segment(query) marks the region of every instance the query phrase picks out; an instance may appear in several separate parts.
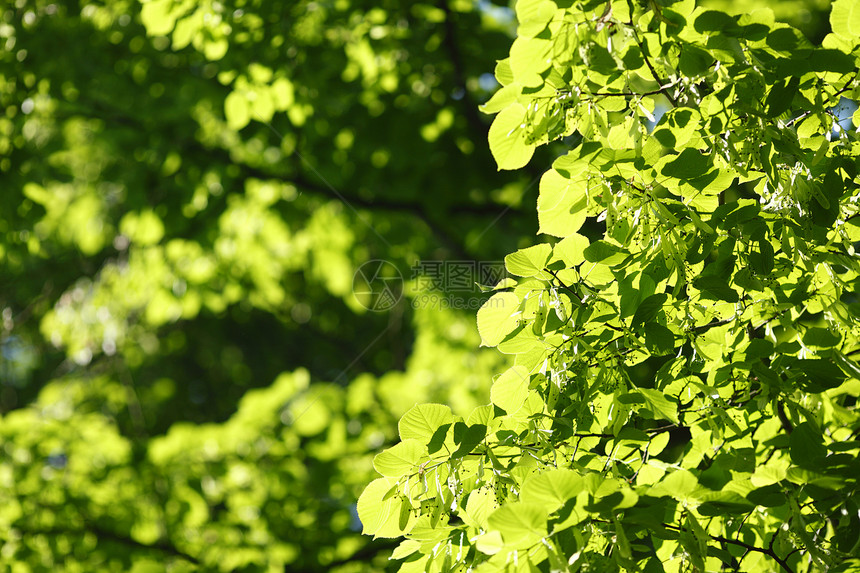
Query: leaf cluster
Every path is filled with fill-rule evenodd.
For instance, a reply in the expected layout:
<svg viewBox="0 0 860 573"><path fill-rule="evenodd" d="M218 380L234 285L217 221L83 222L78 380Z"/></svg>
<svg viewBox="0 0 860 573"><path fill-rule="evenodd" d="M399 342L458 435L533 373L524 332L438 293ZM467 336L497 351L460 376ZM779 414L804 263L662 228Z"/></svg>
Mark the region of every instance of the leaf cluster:
<svg viewBox="0 0 860 573"><path fill-rule="evenodd" d="M541 178L537 208L541 233L553 238L505 257L510 279L478 310L477 321L482 343L514 357L514 366L494 379L490 403L460 420L438 406L419 406L401 420L401 443L377 456L375 466L384 475L365 490L359 508L366 534L406 538L393 556L404 561L400 571L700 571L724 570L848 571L860 545L858 511L860 352L858 174L860 163L859 115L840 117L838 103L860 98L860 27L854 2L835 1L830 17L832 32L817 46L765 9L735 16L685 0L671 3L521 1L517 2L518 36L495 72L502 86L483 109L496 114L488 141L501 170L526 166L537 146L551 142L564 152ZM599 225L601 236L591 236L585 222Z"/></svg>

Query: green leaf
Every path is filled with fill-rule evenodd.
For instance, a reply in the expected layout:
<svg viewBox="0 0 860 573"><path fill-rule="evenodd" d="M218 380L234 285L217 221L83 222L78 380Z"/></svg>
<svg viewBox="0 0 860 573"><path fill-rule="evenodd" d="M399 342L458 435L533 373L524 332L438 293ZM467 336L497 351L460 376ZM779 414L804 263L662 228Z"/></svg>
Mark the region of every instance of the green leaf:
<svg viewBox="0 0 860 573"><path fill-rule="evenodd" d="M547 535L546 525L547 515L543 505L539 504L522 502L509 503L495 510L488 518L488 526L500 532L504 540L505 547L511 549L523 549L531 546Z"/></svg>
<svg viewBox="0 0 860 573"><path fill-rule="evenodd" d="M514 103L503 110L496 116L490 128L488 138L491 151L497 163L499 170L507 170L518 169L526 165L533 155L535 146L526 142L527 133L524 128L526 111L522 105Z"/></svg>
<svg viewBox="0 0 860 573"><path fill-rule="evenodd" d="M466 503L463 519L467 524L480 529L488 529L487 518L498 506L495 500L495 496L489 488L481 488L471 492Z"/></svg>
<svg viewBox="0 0 860 573"><path fill-rule="evenodd" d="M680 538L696 570L701 571L705 571L705 564L704 559L707 554L707 543L708 537L704 530L698 522L694 515L688 512L686 520L687 527L682 530Z"/></svg>
<svg viewBox="0 0 860 573"><path fill-rule="evenodd" d="M700 33L717 32L723 32L729 34L737 34L740 30L735 19L724 12L712 10L708 10L700 14L695 20L694 25L696 31Z"/></svg>
<svg viewBox="0 0 860 573"><path fill-rule="evenodd" d="M453 422L453 415L449 407L441 404L420 404L414 406L403 415L398 424L399 434L402 440L413 438L426 445L437 430L442 426Z"/></svg>
<svg viewBox="0 0 860 573"><path fill-rule="evenodd" d="M712 169L704 175L682 182L680 188L685 201L692 205L704 210L711 210L718 204L718 200L714 196L724 191L731 186L737 176L731 171Z"/></svg>
<svg viewBox="0 0 860 573"><path fill-rule="evenodd" d="M852 42L856 45L860 39L860 6L856 0L835 0L832 4L832 10L830 16L830 21L831 27L834 33Z"/></svg>
<svg viewBox="0 0 860 573"><path fill-rule="evenodd" d="M639 498L637 494L629 487L615 485L612 490L607 491L605 486L614 484L611 480L607 480L601 490L589 504L585 506L586 510L593 513L600 513L605 514L616 509L622 509L635 506Z"/></svg>
<svg viewBox="0 0 860 573"><path fill-rule="evenodd" d="M391 497L383 501L384 495L397 480L386 478L379 478L367 485L357 502L357 512L363 527L362 533L376 537L389 538L401 536L415 524L415 516L410 514L405 523L401 523L401 498L397 496Z"/></svg>
<svg viewBox="0 0 860 573"><path fill-rule="evenodd" d="M519 36L514 41L510 50L510 65L515 80L525 87L540 88L544 82L541 74L550 68L551 62L552 41L544 37L531 37Z"/></svg>
<svg viewBox="0 0 860 573"><path fill-rule="evenodd" d="M506 86L510 84L514 81L509 58L504 58L506 59L498 60L494 69L494 74L499 83L503 86Z"/></svg>
<svg viewBox="0 0 860 573"><path fill-rule="evenodd" d="M789 438L789 450L791 459L793 463L803 468L815 470L820 469L822 463L828 451L824 445L822 433L808 422L803 422L795 427Z"/></svg>
<svg viewBox="0 0 860 573"><path fill-rule="evenodd" d="M774 345L770 340L762 339L752 339L746 347L735 354L735 359L745 361L753 361L761 358L768 357L774 352Z"/></svg>
<svg viewBox="0 0 860 573"><path fill-rule="evenodd" d="M413 439L406 439L397 444L374 457L373 463L375 470L384 476L393 477L399 477L407 474L413 471L425 455L427 451L426 444L419 440Z"/></svg>
<svg viewBox="0 0 860 573"><path fill-rule="evenodd" d="M522 249L521 249L505 257L505 265L508 272L516 276L527 277L535 276L546 274L544 271L552 251L552 247L547 244L543 243Z"/></svg>
<svg viewBox="0 0 860 573"><path fill-rule="evenodd" d="M403 559L413 554L420 549L421 545L417 540L411 539L405 539L398 547L394 549L390 558L394 560L398 560Z"/></svg>
<svg viewBox="0 0 860 573"><path fill-rule="evenodd" d="M688 76L696 76L705 72L713 63L714 59L708 52L690 44L684 44L679 59L679 67L681 72Z"/></svg>
<svg viewBox="0 0 860 573"><path fill-rule="evenodd" d="M847 377L846 375L836 364L829 360L821 358L807 359L797 360L794 366L800 370L804 375L803 386L804 390L811 392L822 392L828 389L837 387L841 385Z"/></svg>
<svg viewBox="0 0 860 573"><path fill-rule="evenodd" d="M584 250L588 247L589 243L588 239L584 236L577 233L574 233L567 236L556 244L553 248L553 255L551 261L561 260L564 264L566 268L572 268L577 266L585 261Z"/></svg>
<svg viewBox="0 0 860 573"><path fill-rule="evenodd" d="M487 430L487 426L483 424L479 424L467 425L461 422L457 422L454 426L454 442L460 446L457 449L450 457L457 458L465 456L472 452L482 441L486 436Z"/></svg>
<svg viewBox="0 0 860 573"><path fill-rule="evenodd" d="M792 77L777 83L773 86L768 94L766 102L767 112L768 117L774 118L777 117L790 109L795 95L797 94L800 80L796 77Z"/></svg>
<svg viewBox="0 0 860 573"><path fill-rule="evenodd" d="M737 302L739 299L738 293L730 287L724 278L714 275L701 276L694 280L693 285L701 291L703 298L720 301Z"/></svg>
<svg viewBox="0 0 860 573"><path fill-rule="evenodd" d="M657 390L645 388L640 388L636 391L641 394L645 400L646 408L653 413L654 417L668 420L676 424L680 423L679 422L676 403L671 401L661 392Z"/></svg>
<svg viewBox="0 0 860 573"><path fill-rule="evenodd" d="M400 508L400 512L398 518L398 526L401 530L405 530L409 523L410 518L413 516L413 507L410 501L407 497L401 497L400 500L401 503Z"/></svg>
<svg viewBox="0 0 860 573"><path fill-rule="evenodd" d="M757 241L758 249L750 254L750 264L754 272L760 276L768 276L772 271L774 267L774 257L775 253L773 247L768 239L763 238Z"/></svg>
<svg viewBox="0 0 860 573"><path fill-rule="evenodd" d="M499 531L489 531L480 535L475 538L475 546L478 551L488 555L493 555L499 552L505 547L505 543Z"/></svg>
<svg viewBox="0 0 860 573"><path fill-rule="evenodd" d="M517 31L520 36L532 37L543 31L555 14L557 8L554 2L550 0L518 0L516 3L516 11L517 19L520 24Z"/></svg>
<svg viewBox="0 0 860 573"><path fill-rule="evenodd" d="M617 401L622 404L645 404L645 399L643 395L637 391L621 394L617 397Z"/></svg>
<svg viewBox="0 0 860 573"><path fill-rule="evenodd" d="M664 114L652 135L662 146L671 149L683 148L700 127L701 123L701 116L697 110L686 108L675 108ZM714 60L705 54L708 65Z"/></svg>
<svg viewBox="0 0 860 573"><path fill-rule="evenodd" d="M675 339L674 335L670 329L658 323L645 323L643 327L645 335L645 343L651 353L658 355L664 355L672 351L675 347Z"/></svg>
<svg viewBox="0 0 860 573"><path fill-rule="evenodd" d="M496 379L491 388L491 399L493 403L510 415L518 411L524 404L529 394L529 387L530 377L527 369L522 366L517 365L510 368Z"/></svg>
<svg viewBox="0 0 860 573"><path fill-rule="evenodd" d="M540 350L544 348L544 343L540 336L535 333L533 328L523 326L519 326L504 338L497 346L498 350L505 354L520 354L535 350Z"/></svg>
<svg viewBox="0 0 860 573"><path fill-rule="evenodd" d="M855 360L850 359L844 355L838 350L833 350L832 355L834 362L838 364L854 378L860 381L860 367Z"/></svg>
<svg viewBox="0 0 860 573"><path fill-rule="evenodd" d="M520 301L515 293L503 292L495 294L483 304L477 313L477 326L482 342L482 346L496 346L504 339L506 335L515 329L518 323L518 319L515 315L519 313Z"/></svg>
<svg viewBox="0 0 860 573"><path fill-rule="evenodd" d="M551 469L529 476L524 483L520 496L520 501L544 505L546 513L552 513L577 496L583 489L583 481L580 475L569 469Z"/></svg>
<svg viewBox="0 0 860 573"><path fill-rule="evenodd" d="M505 86L495 92L491 98L479 108L483 113L490 114L494 114L499 112L511 105L515 103L522 92L522 87L518 85L514 84Z"/></svg>
<svg viewBox="0 0 860 573"><path fill-rule="evenodd" d="M809 66L812 71L821 72L850 73L855 69L855 59L851 56L835 49L815 49L809 57Z"/></svg>
<svg viewBox="0 0 860 573"><path fill-rule="evenodd" d="M601 263L609 266L620 263L625 260L628 254L623 248L603 240L592 242L583 252L585 259L590 262Z"/></svg>
<svg viewBox="0 0 860 573"><path fill-rule="evenodd" d="M666 163L662 169L662 175L684 180L690 180L704 175L710 168L710 164L708 160L698 149L686 148L674 159Z"/></svg>
<svg viewBox="0 0 860 573"><path fill-rule="evenodd" d="M482 293L492 292L511 288L517 286L518 283L517 280L511 277L505 277L498 282L494 285L484 285L476 283L476 285Z"/></svg>
<svg viewBox="0 0 860 573"><path fill-rule="evenodd" d="M615 539L616 543L615 546L622 557L626 559L631 559L632 556L630 544L621 521L619 521L616 515L613 515L613 522L615 533Z"/></svg>
<svg viewBox="0 0 860 573"><path fill-rule="evenodd" d="M539 232L559 237L565 237L573 234L580 229L586 218L587 199L585 183L580 179L569 179L552 168L544 174L540 181L537 206L539 225Z"/></svg>
<svg viewBox="0 0 860 573"><path fill-rule="evenodd" d="M645 324L653 320L662 309L663 306L668 299L668 295L664 293L658 293L647 297L640 303L635 312L633 317L632 324L634 328L641 324Z"/></svg>
<svg viewBox="0 0 860 573"><path fill-rule="evenodd" d="M830 348L838 345L843 338L840 333L829 328L814 327L809 329L803 334L802 341L807 346L822 348Z"/></svg>
<svg viewBox="0 0 860 573"><path fill-rule="evenodd" d="M482 425L486 427L490 426L491 423L494 418L492 405L484 405L474 408L465 421L469 425Z"/></svg>
<svg viewBox="0 0 860 573"><path fill-rule="evenodd" d="M681 469L669 473L657 484L649 489L649 495L665 496L669 496L682 501L699 488L699 483L694 474L687 470Z"/></svg>
<svg viewBox="0 0 860 573"><path fill-rule="evenodd" d="M767 507L778 507L786 504L787 500L786 493L781 485L776 483L760 487L750 492L746 495L747 499L758 506Z"/></svg>
<svg viewBox="0 0 860 573"><path fill-rule="evenodd" d="M631 18L631 10L632 8L630 4L627 0L611 0L611 16L618 21L625 22L629 21Z"/></svg>

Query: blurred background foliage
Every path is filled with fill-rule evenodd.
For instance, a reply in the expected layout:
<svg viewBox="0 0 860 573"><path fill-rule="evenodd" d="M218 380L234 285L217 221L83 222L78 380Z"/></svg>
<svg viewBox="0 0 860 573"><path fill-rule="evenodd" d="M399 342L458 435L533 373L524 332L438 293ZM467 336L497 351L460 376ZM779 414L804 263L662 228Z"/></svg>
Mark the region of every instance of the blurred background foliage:
<svg viewBox="0 0 860 573"><path fill-rule="evenodd" d="M477 111L496 89L494 61L506 56L515 28L512 6L487 0L441 0L433 3L347 0L276 2L261 0L10 0L0 4L0 388L0 568L12 571L375 571L387 569L391 545L360 536L354 500L373 475L371 457L396 439L396 420L415 403L443 402L462 415L487 400L491 377L504 369L508 358L479 347L473 314L483 299L470 292L460 310L415 274L424 261L491 262L536 241L535 182L554 157L549 146L524 171L498 172L485 143L490 118ZM356 269L372 260L390 261L407 281L403 299L385 312L368 312L352 292ZM795 0L769 3L779 15L818 39L826 33L826 1ZM755 2L718 2L742 12Z"/></svg>

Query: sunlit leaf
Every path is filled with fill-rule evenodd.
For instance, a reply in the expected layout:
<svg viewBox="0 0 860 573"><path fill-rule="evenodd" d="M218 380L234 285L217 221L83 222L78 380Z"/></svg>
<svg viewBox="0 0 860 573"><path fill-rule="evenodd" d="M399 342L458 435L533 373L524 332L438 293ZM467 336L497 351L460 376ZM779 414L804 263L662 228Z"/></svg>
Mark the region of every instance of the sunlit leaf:
<svg viewBox="0 0 860 573"><path fill-rule="evenodd" d="M393 477L399 477L413 471L424 455L426 455L426 445L419 440L415 439L404 439L404 440L374 457L373 465L376 470L384 476Z"/></svg>
<svg viewBox="0 0 860 573"><path fill-rule="evenodd" d="M580 180L568 179L555 170L548 170L540 180L538 202L538 216L540 228L540 232L559 237L564 237L578 231L586 219L587 196L584 183Z"/></svg>
<svg viewBox="0 0 860 573"><path fill-rule="evenodd" d="M453 417L450 407L439 404L419 404L412 407L400 420L398 426L400 436L402 440L414 439L426 444L438 429L442 426L453 422Z"/></svg>
<svg viewBox="0 0 860 573"><path fill-rule="evenodd" d="M509 273L514 275L524 277L537 276L542 275L548 261L553 248L550 245L543 243L510 254L505 257L505 265Z"/></svg>
<svg viewBox="0 0 860 573"><path fill-rule="evenodd" d="M516 314L519 310L520 300L514 293L501 292L495 294L482 305L477 314L478 331L484 346L496 346L519 324Z"/></svg>
<svg viewBox="0 0 860 573"><path fill-rule="evenodd" d="M521 168L528 163L534 152L534 145L526 143L527 135L524 126L526 111L520 104L515 103L502 110L493 121L489 131L489 142L490 148L500 170L505 169L509 170Z"/></svg>
<svg viewBox="0 0 860 573"><path fill-rule="evenodd" d="M513 502L496 509L488 518L488 527L500 532L504 541L505 547L516 548L526 548L533 544L546 535L546 513L542 505L524 502Z"/></svg>

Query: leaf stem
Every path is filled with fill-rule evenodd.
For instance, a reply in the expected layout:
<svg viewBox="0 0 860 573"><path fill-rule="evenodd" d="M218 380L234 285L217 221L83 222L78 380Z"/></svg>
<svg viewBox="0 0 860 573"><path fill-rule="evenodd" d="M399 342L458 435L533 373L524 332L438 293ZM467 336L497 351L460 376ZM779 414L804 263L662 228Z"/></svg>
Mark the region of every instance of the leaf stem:
<svg viewBox="0 0 860 573"><path fill-rule="evenodd" d="M639 35L635 27L632 27L634 41L636 42L640 49L642 56L654 79L659 86L664 86L657 90L658 92L663 94L670 101L674 108L678 106L677 100L666 90L669 86L674 86L678 81L666 85L666 80L661 79L654 67L639 37Z"/></svg>
<svg viewBox="0 0 860 573"><path fill-rule="evenodd" d="M563 288L569 292L581 303L583 303L583 301L579 294L561 280L555 272L549 269L545 268L544 270L551 274L559 283Z"/></svg>
<svg viewBox="0 0 860 573"><path fill-rule="evenodd" d="M794 573L794 571L785 560L779 557L772 548L765 549L751 545L739 540L724 537L724 536L708 534L710 538L714 540L739 546L751 551L761 553L770 557L779 564L781 568L789 573ZM681 531L680 527L668 524L663 524L664 527L677 531Z"/></svg>

